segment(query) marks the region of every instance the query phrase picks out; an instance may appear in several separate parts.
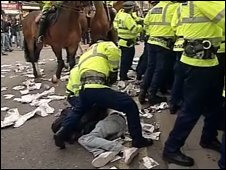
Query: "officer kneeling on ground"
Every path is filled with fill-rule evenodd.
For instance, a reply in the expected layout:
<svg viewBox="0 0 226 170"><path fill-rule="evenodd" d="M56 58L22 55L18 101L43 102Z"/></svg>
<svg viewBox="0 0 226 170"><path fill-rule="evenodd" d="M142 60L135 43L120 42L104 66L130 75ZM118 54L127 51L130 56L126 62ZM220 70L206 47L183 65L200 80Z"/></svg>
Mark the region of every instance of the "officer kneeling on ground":
<svg viewBox="0 0 226 170"><path fill-rule="evenodd" d="M121 54L120 50L113 42L107 41L99 41L92 45L80 58L78 65L80 79L81 83L79 95L79 103L75 109L74 113L67 116L63 122L62 127L54 136L55 143L57 147L64 148L65 146L64 142L66 136L71 133L76 126L83 115L85 113L95 104L109 108L126 113L128 125L129 132L132 138L132 146L139 148L148 146L153 144L153 141L147 139L142 136L142 130L140 122L139 112L138 107L132 98L125 93L119 92L112 90L109 86L114 83L117 79L117 75L118 71L119 61Z"/></svg>

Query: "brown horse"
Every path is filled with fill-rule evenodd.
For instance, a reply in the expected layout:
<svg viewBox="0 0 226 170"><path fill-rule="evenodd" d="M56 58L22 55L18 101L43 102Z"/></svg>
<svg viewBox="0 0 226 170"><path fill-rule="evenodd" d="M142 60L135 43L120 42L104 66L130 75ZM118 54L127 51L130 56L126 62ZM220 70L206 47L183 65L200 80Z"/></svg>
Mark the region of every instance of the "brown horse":
<svg viewBox="0 0 226 170"><path fill-rule="evenodd" d="M89 31L87 30L90 29L90 34L92 42L90 43L92 44L96 42L97 42L97 40L104 38L116 42L117 38L113 31L113 21L116 14L113 9L106 6L107 5L102 2L104 1L93 1L95 8L95 14L88 17L84 15L83 14L80 20L81 25L83 25L85 31Z"/></svg>
<svg viewBox="0 0 226 170"><path fill-rule="evenodd" d="M123 3L126 1L117 1L113 3L113 7L117 12L123 7Z"/></svg>
<svg viewBox="0 0 226 170"><path fill-rule="evenodd" d="M70 67L73 68L75 64L75 57L79 42L81 41L82 30L80 22L78 20L80 15L80 11L86 6L90 5L90 1L63 1L62 5L58 8L59 12L57 20L54 24L50 24L43 39L44 43L50 45L57 58L58 65L57 70L55 75L53 75L52 82L57 83L60 78L63 67L65 66L64 61L62 58L62 49L65 48L67 53L67 57ZM40 74L37 65L39 58L40 52L43 48L43 44L39 45L36 44L37 35L39 26L35 21L36 17L40 14L40 11L35 11L28 14L24 19L22 24L23 28L25 48L25 58L27 62L31 62L33 67L33 71L35 78L40 77Z"/></svg>

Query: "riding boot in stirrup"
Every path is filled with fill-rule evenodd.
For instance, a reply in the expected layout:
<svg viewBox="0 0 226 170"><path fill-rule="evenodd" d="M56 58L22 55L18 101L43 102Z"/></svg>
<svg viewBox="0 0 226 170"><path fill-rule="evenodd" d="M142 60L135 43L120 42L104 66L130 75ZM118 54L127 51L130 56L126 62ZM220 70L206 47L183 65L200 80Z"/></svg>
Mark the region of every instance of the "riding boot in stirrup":
<svg viewBox="0 0 226 170"><path fill-rule="evenodd" d="M39 35L37 41L38 44L43 43L43 39L45 32L47 23L46 25L46 17L44 18L42 17L40 21Z"/></svg>

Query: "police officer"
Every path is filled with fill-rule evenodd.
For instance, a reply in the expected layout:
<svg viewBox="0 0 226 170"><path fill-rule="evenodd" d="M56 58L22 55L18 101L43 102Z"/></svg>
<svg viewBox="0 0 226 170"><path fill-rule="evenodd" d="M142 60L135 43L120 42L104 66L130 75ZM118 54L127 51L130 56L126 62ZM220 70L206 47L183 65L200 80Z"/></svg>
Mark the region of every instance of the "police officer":
<svg viewBox="0 0 226 170"><path fill-rule="evenodd" d="M158 96L156 94L159 88L162 87L165 77L166 79L167 72L166 72L169 68L169 64L171 61L172 52L171 52L173 45L174 38L175 35L172 29L170 24L173 16L173 14L179 4L168 1L160 1L156 6L152 8L146 16L144 20L144 24L146 25L150 37L148 41L148 65L145 73L144 80L141 87L141 92L139 96L139 100L142 105L145 100L146 94L148 91L148 99L150 104L154 104L164 102L165 102L167 98Z"/></svg>
<svg viewBox="0 0 226 170"><path fill-rule="evenodd" d="M144 29L144 48L143 53L140 58L136 69L137 77L135 78L139 81L141 81L142 77L145 73L147 67L148 57L148 44L147 42L149 38L148 29L147 31L145 26ZM156 1L151 1L153 6L157 5ZM149 11L145 12L145 16L146 16L148 12Z"/></svg>
<svg viewBox="0 0 226 170"><path fill-rule="evenodd" d="M40 25L38 37L37 42L38 44L43 42L43 37L47 28L46 29L47 25L47 18L50 13L54 11L55 11L56 7L62 3L61 1L42 1L44 4L42 11L42 17L41 15Z"/></svg>
<svg viewBox="0 0 226 170"><path fill-rule="evenodd" d="M132 1L127 1L123 3L123 9L125 9L117 13L114 22L118 22L113 25L116 25L115 29L117 29L118 36L119 40L118 44L122 52L120 70L120 80L129 80L128 76L127 75L129 69L131 68L133 59L135 54L135 49L136 39L139 33L142 32L142 26L137 24L136 22L131 15L136 4Z"/></svg>
<svg viewBox="0 0 226 170"><path fill-rule="evenodd" d="M193 159L183 154L180 150L198 120L203 113L205 117L203 130L201 136L200 145L204 148L212 149L219 152L220 148L220 143L217 139L217 121L219 114L220 103L219 98L219 89L218 87L219 83L218 79L219 73L219 63L216 54L219 46L221 42L222 32L225 28L225 1L189 1L181 4L181 13L183 36L185 41L183 54L180 61L180 71L185 74L183 92L183 105L177 117L174 127L170 133L165 145L163 153L163 158L168 162L186 166L191 166L195 163Z"/></svg>
<svg viewBox="0 0 226 170"><path fill-rule="evenodd" d="M132 138L132 143L133 147L139 148L148 146L153 144L152 140L145 139L142 135L141 125L140 124L139 111L137 106L133 99L126 94L121 92L116 92L108 87L117 80L117 74L120 56L120 50L113 42L105 41L100 41L94 44L81 56L78 64L81 84L81 89L79 95L79 103L75 110L75 114L68 115L64 121L61 128L54 136L56 146L63 148L65 147L64 140L65 136L69 134L75 129L77 124L81 117L86 111L90 109L93 104L95 104L116 110L126 113L128 123L128 127L130 134Z"/></svg>
<svg viewBox="0 0 226 170"><path fill-rule="evenodd" d="M171 114L176 114L182 103L183 84L183 72L179 71L178 70L180 59L184 49L183 50L183 45L184 41L182 28L181 19L180 14L181 16L181 6L178 6L178 7L174 13L172 20L171 25L176 35L176 42L175 42L173 50L176 56L176 62L174 68L175 75L174 76L174 80L171 93L171 98L169 102L170 104L169 103L170 108L169 109Z"/></svg>

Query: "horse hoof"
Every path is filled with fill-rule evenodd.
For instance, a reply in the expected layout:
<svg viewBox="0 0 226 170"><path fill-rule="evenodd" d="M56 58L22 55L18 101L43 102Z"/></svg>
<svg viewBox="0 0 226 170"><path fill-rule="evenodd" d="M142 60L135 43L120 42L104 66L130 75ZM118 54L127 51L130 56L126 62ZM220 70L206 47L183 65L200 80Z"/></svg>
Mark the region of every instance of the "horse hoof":
<svg viewBox="0 0 226 170"><path fill-rule="evenodd" d="M58 79L56 75L53 75L52 79L52 83L55 84L59 83L58 82Z"/></svg>

